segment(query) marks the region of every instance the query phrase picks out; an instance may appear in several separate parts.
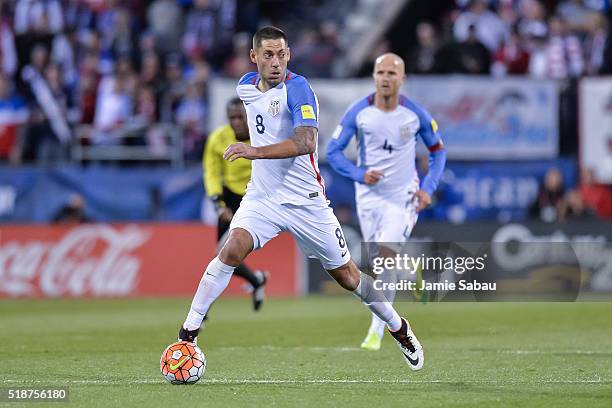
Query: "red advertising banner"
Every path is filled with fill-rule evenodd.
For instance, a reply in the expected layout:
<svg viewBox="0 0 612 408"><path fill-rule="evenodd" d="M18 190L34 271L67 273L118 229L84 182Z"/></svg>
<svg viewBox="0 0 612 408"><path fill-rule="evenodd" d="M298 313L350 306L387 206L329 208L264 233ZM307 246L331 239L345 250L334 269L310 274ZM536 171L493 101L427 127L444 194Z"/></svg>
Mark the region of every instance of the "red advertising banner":
<svg viewBox="0 0 612 408"><path fill-rule="evenodd" d="M199 224L140 224L84 224L73 226L0 226L0 297L111 297L134 296L189 296L193 295L205 267L214 256L216 244L216 229ZM271 274L266 294L273 296L293 296L301 293L302 258L294 241L288 234L281 234L262 249L249 255L246 262L253 270L265 270ZM244 294L242 279L234 277L224 295L237 295Z"/></svg>

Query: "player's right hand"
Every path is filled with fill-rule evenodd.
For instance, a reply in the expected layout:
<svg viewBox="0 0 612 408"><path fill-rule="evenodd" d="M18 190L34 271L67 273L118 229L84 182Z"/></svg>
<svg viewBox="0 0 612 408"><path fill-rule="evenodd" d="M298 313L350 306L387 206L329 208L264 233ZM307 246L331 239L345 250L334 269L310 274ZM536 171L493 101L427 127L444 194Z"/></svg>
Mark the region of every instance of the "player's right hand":
<svg viewBox="0 0 612 408"><path fill-rule="evenodd" d="M223 208L219 208L218 212L217 212L219 220L226 223L232 222L231 221L233 217L233 212L230 208L226 207L221 207Z"/></svg>
<svg viewBox="0 0 612 408"><path fill-rule="evenodd" d="M377 183L384 175L384 173L380 171L376 170L367 170L364 176L364 180L365 184L369 185L373 185Z"/></svg>
<svg viewBox="0 0 612 408"><path fill-rule="evenodd" d="M260 150L256 147L243 143L234 143L227 147L226 151L224 153L223 158L228 161L232 162L239 158L244 158L249 160L253 160L261 158Z"/></svg>

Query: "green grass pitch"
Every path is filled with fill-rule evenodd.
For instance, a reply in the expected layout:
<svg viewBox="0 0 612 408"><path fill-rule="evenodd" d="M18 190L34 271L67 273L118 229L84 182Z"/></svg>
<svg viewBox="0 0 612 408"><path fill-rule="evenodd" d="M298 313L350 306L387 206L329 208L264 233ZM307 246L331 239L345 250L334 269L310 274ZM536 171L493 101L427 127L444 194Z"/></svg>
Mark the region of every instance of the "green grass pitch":
<svg viewBox="0 0 612 408"><path fill-rule="evenodd" d="M397 406L424 407L522 406L549 407L612 407L612 303L398 303L399 311L409 318L426 351L426 362L423 371L411 372L388 335L380 352L366 352L357 348L369 324L369 314L352 296L340 297L310 297L302 299L269 299L260 313L251 312L249 299L223 299L216 303L199 343L209 360L204 379L194 386L176 386L166 383L159 371L159 356L166 345L174 341L189 304L189 299L99 300L0 300L0 387L68 386L71 400L67 403L41 403L34 406L103 407L250 406L380 407ZM0 403L0 407L33 406L30 404Z"/></svg>

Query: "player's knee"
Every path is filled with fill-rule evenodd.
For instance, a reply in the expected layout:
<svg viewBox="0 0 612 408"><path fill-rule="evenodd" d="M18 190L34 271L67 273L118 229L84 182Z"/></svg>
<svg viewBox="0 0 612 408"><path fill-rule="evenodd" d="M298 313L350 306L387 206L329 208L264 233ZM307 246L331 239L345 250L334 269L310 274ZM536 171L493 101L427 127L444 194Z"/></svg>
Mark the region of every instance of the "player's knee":
<svg viewBox="0 0 612 408"><path fill-rule="evenodd" d="M354 291L359 284L360 276L359 271L356 266L351 260L348 263L338 268L328 271L331 276L337 281L340 286L349 291Z"/></svg>
<svg viewBox="0 0 612 408"><path fill-rule="evenodd" d="M228 240L219 253L218 257L224 264L236 267L240 264L247 254L242 250L243 246L239 243L235 242L231 240Z"/></svg>
<svg viewBox="0 0 612 408"><path fill-rule="evenodd" d="M253 249L253 240L249 232L241 228L237 228L231 231L227 240L219 252L218 256L221 261L222 262L228 265L235 266L239 265Z"/></svg>

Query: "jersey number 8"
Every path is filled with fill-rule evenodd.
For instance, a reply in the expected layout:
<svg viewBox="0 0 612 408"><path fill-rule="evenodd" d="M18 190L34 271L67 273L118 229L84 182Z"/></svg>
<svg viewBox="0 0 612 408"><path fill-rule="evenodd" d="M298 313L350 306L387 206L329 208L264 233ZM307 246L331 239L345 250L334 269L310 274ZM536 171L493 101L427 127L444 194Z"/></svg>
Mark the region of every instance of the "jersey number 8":
<svg viewBox="0 0 612 408"><path fill-rule="evenodd" d="M335 231L335 235L338 240L339 247L342 249L346 246L345 240L343 236L342 232L340 228L337 228Z"/></svg>
<svg viewBox="0 0 612 408"><path fill-rule="evenodd" d="M265 127L263 123L263 118L259 113L256 117L256 129L259 134L263 134L265 130Z"/></svg>

